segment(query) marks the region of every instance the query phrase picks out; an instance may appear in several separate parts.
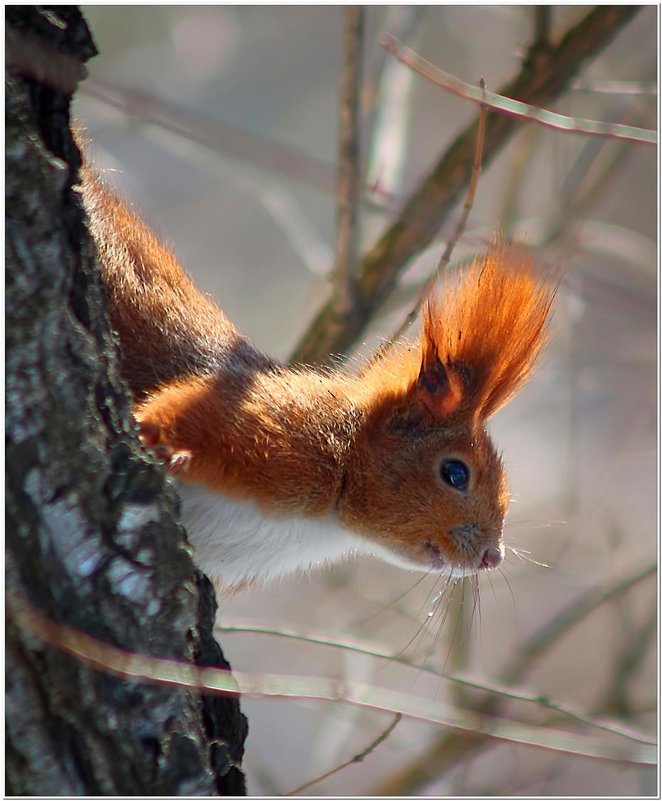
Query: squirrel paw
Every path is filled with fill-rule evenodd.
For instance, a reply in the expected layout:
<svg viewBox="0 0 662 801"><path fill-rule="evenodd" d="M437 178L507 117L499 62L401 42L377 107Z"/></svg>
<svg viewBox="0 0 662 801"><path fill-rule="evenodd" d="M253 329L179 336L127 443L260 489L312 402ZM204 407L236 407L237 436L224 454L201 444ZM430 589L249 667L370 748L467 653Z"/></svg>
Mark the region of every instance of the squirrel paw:
<svg viewBox="0 0 662 801"><path fill-rule="evenodd" d="M144 449L149 451L165 464L168 473L172 476L178 476L188 471L192 458L192 453L184 449L175 449L162 439L162 430L158 425L139 420L139 439Z"/></svg>

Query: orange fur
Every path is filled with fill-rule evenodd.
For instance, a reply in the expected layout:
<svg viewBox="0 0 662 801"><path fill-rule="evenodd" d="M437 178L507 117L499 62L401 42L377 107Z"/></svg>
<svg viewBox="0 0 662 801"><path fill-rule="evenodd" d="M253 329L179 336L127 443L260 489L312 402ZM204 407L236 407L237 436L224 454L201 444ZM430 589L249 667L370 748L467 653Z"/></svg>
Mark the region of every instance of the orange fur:
<svg viewBox="0 0 662 801"><path fill-rule="evenodd" d="M166 450L179 457L177 479L206 487L228 498L254 501L266 516L319 518L335 514L341 526L408 565L471 571L499 563L502 552L502 526L509 496L501 460L484 427L485 420L517 391L529 374L543 344L554 289L538 278L531 258L525 249L497 242L467 270L459 271L425 307L421 340L413 345L396 345L367 364L358 374L285 367L255 351L210 300L200 293L172 255L147 228L87 171L82 188L110 299L111 317L120 337L124 373L136 399L136 417ZM461 460L471 473L469 486L461 492L441 479L440 471L447 460Z"/></svg>
<svg viewBox="0 0 662 801"><path fill-rule="evenodd" d="M443 291L431 297L424 310L424 363L437 358L463 387L461 402L457 406L485 420L507 402L527 379L547 338L546 325L555 290L540 279L531 254L524 247L507 243L497 239L484 257L476 259L466 271L457 272L446 282Z"/></svg>
<svg viewBox="0 0 662 801"><path fill-rule="evenodd" d="M119 335L122 346L122 368L125 377L135 395L141 396L150 390L186 373L213 372L217 360L224 351L233 347L241 351L244 341L216 304L198 290L178 263L173 253L160 242L151 230L106 187L99 181L87 166L82 171L83 197L89 220L91 233L96 243L109 296L111 321Z"/></svg>

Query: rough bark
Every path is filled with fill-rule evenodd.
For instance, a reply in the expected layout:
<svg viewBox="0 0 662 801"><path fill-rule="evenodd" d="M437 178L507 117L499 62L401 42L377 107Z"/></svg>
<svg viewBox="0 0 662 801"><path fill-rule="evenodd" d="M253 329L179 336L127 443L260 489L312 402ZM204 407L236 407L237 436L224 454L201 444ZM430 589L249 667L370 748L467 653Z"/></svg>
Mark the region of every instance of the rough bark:
<svg viewBox="0 0 662 801"><path fill-rule="evenodd" d="M118 374L116 346L107 321L105 299L75 185L80 158L69 131L70 96L95 48L85 22L75 7L7 7L6 136L6 583L6 790L9 794L62 795L238 795L246 792L240 766L247 726L237 701L114 676L85 667L70 656L46 645L12 620L12 604L23 598L53 618L127 651L229 668L212 634L215 602L212 586L194 567L178 518L176 498L159 468L140 452L131 420L129 398Z"/></svg>

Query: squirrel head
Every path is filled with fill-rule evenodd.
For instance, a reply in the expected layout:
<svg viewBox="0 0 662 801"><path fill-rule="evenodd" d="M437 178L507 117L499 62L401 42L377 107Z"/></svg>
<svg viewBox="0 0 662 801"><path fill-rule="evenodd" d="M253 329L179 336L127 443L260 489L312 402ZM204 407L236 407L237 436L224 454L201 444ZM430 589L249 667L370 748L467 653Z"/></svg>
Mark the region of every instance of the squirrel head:
<svg viewBox="0 0 662 801"><path fill-rule="evenodd" d="M365 393L364 422L347 469L345 490L339 506L339 517L347 526L375 541L380 556L401 566L464 575L498 566L503 557L503 527L509 496L502 461L485 427L486 420L515 394L527 378L547 337L547 320L556 289L538 276L531 256L525 248L497 240L483 257L475 260L467 270L456 271L428 301L423 312L423 329L418 345L394 347L370 361L360 378Z"/></svg>

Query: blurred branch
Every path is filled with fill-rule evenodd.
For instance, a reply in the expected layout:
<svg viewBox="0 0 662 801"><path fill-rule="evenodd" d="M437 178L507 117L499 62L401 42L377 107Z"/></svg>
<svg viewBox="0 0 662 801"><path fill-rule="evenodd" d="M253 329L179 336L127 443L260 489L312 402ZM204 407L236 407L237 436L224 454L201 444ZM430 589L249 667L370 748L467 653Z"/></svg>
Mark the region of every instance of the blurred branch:
<svg viewBox="0 0 662 801"><path fill-rule="evenodd" d="M384 77L391 62L383 48L376 48L366 71L366 78L363 89L362 104L364 123L366 131L372 132L375 124L374 119L375 115L379 113L379 104L378 99L383 86L387 82ZM420 6L387 6L384 27L401 41L407 42L413 35L427 8Z"/></svg>
<svg viewBox="0 0 662 801"><path fill-rule="evenodd" d="M240 159L255 167L269 170L290 180L294 180L332 195L336 188L336 175L333 166L299 150L266 137L208 117L193 110L146 92L119 85L95 75L82 84L79 91L119 111L136 122L157 127L205 147L225 157ZM378 193L364 185L362 202L373 208L383 210L393 205L394 198L388 196L383 192Z"/></svg>
<svg viewBox="0 0 662 801"><path fill-rule="evenodd" d="M651 712L654 708L639 710L635 709L628 699L628 685L634 674L641 668L643 658L649 648L657 632L657 609L653 609L651 613L639 630L632 630L631 621L628 621L628 628L631 632L617 655L616 664L613 671L613 678L605 692L602 700L595 704L595 715L603 716L608 715L623 718L630 718L639 712ZM546 717L540 725L557 725L563 723L563 713L559 714L554 710L555 714ZM655 738L644 737L642 741L652 744L656 742ZM594 725L594 717L589 717L589 725ZM578 721L585 722L582 716L577 716Z"/></svg>
<svg viewBox="0 0 662 801"><path fill-rule="evenodd" d="M452 235L449 239L437 269L437 275L441 275L449 263L454 247L464 232L469 215L473 206L476 191L481 168L487 118L487 107L486 103L481 103L479 111L478 128L469 186L465 200L462 214ZM480 78L480 88L485 98L486 92L485 80Z"/></svg>
<svg viewBox="0 0 662 801"><path fill-rule="evenodd" d="M572 628L581 622L599 607L621 596L645 580L656 574L657 564L651 564L635 572L624 576L612 584L597 590L590 590L543 626L518 652L511 661L509 665L502 673L501 679L506 685L519 681L524 673L554 644Z"/></svg>
<svg viewBox="0 0 662 801"><path fill-rule="evenodd" d="M380 187L392 195L400 195L404 163L409 156L407 145L407 132L411 117L409 110L415 75L410 71L402 70L383 48L379 47L375 50L365 83L362 103L367 143L366 148L366 181L368 185ZM403 42L410 42L426 12L425 6L391 6L387 9L384 27Z"/></svg>
<svg viewBox="0 0 662 801"><path fill-rule="evenodd" d="M306 211L296 199L288 188L275 181L263 182L252 182L251 188L267 213L272 217L293 250L311 274L327 279L333 262L333 249L316 230Z"/></svg>
<svg viewBox="0 0 662 801"><path fill-rule="evenodd" d="M24 598L15 593L8 601L9 614L22 629L89 666L110 674L180 687L194 688L202 692L233 696L242 695L268 697L339 701L378 711L385 711L451 728L461 729L472 738L493 738L580 756L634 764L655 764L656 749L646 743L621 742L558 730L542 729L533 725L501 719L481 713L449 709L428 699L380 687L332 678L265 674L249 674L199 666L122 650L57 621L35 608Z"/></svg>
<svg viewBox="0 0 662 801"><path fill-rule="evenodd" d="M543 50L549 46L551 29L553 7L544 5L536 5L532 10L534 21L534 35L533 39L534 45L534 50Z"/></svg>
<svg viewBox="0 0 662 801"><path fill-rule="evenodd" d="M599 94L602 93L607 94L630 95L643 95L654 97L658 94L656 81L626 81L610 80L590 78L575 79L570 86L571 91Z"/></svg>
<svg viewBox="0 0 662 801"><path fill-rule="evenodd" d="M613 673L613 679L602 700L596 707L602 712L623 717L631 717L633 711L628 699L629 684L632 678L641 667L642 659L649 648L657 633L658 619L657 609L653 609L648 617L638 631L633 626L630 620L628 625L629 635L628 640L617 655L616 664Z"/></svg>
<svg viewBox="0 0 662 801"><path fill-rule="evenodd" d="M298 794L316 784L317 784L353 764L361 762L389 737L402 718L402 714L397 713L383 732L362 751L334 768L286 793L284 795L291 796Z"/></svg>
<svg viewBox="0 0 662 801"><path fill-rule="evenodd" d="M518 209L518 200L534 154L536 145L540 137L540 130L534 126L530 126L522 132L521 146L515 149L508 171L508 177L503 189L503 198L499 215L499 230L503 231L503 235L507 238L512 238L515 224L519 218Z"/></svg>
<svg viewBox="0 0 662 801"><path fill-rule="evenodd" d="M481 89L465 82L424 59L408 48L402 46L391 37L384 37L381 45L397 59L431 82L460 97L484 104L496 111L528 121L534 122L558 131L627 140L635 143L657 145L657 131L632 126L563 115L495 93L487 92L481 101Z"/></svg>
<svg viewBox="0 0 662 801"><path fill-rule="evenodd" d="M341 94L339 112L338 176L336 198L336 257L334 275L334 318L340 326L355 307L356 264L358 249L358 220L361 178L360 153L360 93L362 74L362 59L364 22L365 12L362 6L351 5L344 7L344 51L341 82Z"/></svg>
<svg viewBox="0 0 662 801"><path fill-rule="evenodd" d="M480 174L487 116L487 106L482 104L480 108L474 156L471 172L471 177L464 204L462 213L452 235L448 240L442 256L436 269L424 286L415 305L392 337L392 341L398 339L409 327L414 321L420 309L448 265L454 248L464 232L474 201L478 180ZM481 89L485 94L485 82L481 77L480 82Z"/></svg>
<svg viewBox="0 0 662 801"><path fill-rule="evenodd" d="M315 318L291 357L293 361L314 362L329 359L329 354L347 351L361 335L373 315L393 290L400 273L411 258L424 250L433 239L468 185L474 153L478 122L477 118L455 140L442 155L437 164L412 194L398 216L371 250L364 257L359 267L357 311L352 323L339 332L328 333L333 314L333 305L328 301ZM499 94L518 98L530 105L544 105L561 94L580 68L599 53L638 11L636 6L599 6L589 11L562 39L545 54L544 63L538 58L535 69L531 66L533 51L529 52L518 75L499 89ZM520 128L520 119L496 113L489 118L486 131L483 164L485 168Z"/></svg>
<svg viewBox="0 0 662 801"><path fill-rule="evenodd" d="M606 588L589 591L554 617L519 650L501 674L500 681L507 685L519 683L527 671L554 645L574 627L602 605L619 597L652 576L656 575L657 565L653 563L622 578ZM461 732L442 733L423 754L400 771L373 787L369 795L413 795L435 779L439 778L447 771L488 744L482 734ZM482 701L476 708L478 714L498 715L502 704L495 696Z"/></svg>
<svg viewBox="0 0 662 801"><path fill-rule="evenodd" d="M568 225L576 227L587 210L596 199L604 196L609 181L615 176L617 169L630 152L629 144L624 141L617 142L611 147L600 172L589 183L586 179L590 169L604 149L605 140L594 140L587 142L570 169L562 187L557 213L549 223L543 242L545 246L549 246L566 237ZM647 115L640 111L637 118L642 119Z"/></svg>

